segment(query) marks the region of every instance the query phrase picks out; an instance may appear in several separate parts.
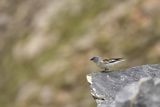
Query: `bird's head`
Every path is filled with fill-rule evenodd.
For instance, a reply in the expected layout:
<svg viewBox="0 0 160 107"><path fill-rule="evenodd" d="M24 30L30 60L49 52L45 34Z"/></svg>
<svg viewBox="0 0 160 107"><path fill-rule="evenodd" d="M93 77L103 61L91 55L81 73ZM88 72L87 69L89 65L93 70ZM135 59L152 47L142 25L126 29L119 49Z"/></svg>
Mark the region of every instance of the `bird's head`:
<svg viewBox="0 0 160 107"><path fill-rule="evenodd" d="M90 60L96 63L102 58L98 56L95 56L90 59Z"/></svg>

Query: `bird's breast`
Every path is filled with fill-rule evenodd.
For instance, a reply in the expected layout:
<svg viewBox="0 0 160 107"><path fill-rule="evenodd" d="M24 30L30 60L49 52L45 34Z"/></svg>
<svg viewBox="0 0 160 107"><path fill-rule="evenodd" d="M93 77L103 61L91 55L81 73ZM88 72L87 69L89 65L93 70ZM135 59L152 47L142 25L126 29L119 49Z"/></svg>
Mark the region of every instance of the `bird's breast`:
<svg viewBox="0 0 160 107"><path fill-rule="evenodd" d="M106 68L107 66L108 65L102 62L101 62L97 64L100 68Z"/></svg>

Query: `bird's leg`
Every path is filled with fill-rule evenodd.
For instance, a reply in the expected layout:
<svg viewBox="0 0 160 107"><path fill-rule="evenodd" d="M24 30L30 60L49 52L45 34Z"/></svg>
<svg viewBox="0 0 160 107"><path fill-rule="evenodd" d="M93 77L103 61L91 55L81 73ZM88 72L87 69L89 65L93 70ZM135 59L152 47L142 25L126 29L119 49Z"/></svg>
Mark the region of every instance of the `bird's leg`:
<svg viewBox="0 0 160 107"><path fill-rule="evenodd" d="M109 71L109 68L105 68L105 71Z"/></svg>

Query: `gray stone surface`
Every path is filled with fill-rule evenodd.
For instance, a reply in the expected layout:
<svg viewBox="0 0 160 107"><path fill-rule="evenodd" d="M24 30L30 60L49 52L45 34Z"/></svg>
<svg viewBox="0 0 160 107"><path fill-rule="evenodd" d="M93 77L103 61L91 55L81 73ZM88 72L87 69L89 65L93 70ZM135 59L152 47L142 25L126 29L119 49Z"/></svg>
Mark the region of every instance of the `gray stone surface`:
<svg viewBox="0 0 160 107"><path fill-rule="evenodd" d="M93 97L96 101L97 103L97 107L160 107L159 103L160 101L160 83L159 85L160 77L160 65L156 64L152 65L146 65L134 67L129 69L125 70L110 72L100 72L92 73L87 75L87 79L90 84L91 89L91 93Z"/></svg>
<svg viewBox="0 0 160 107"><path fill-rule="evenodd" d="M128 85L123 88L122 89L116 96L115 100L116 104L115 102L116 107L160 107L160 78L153 78L147 77L149 78L145 77L147 78L143 78L138 82L133 83Z"/></svg>

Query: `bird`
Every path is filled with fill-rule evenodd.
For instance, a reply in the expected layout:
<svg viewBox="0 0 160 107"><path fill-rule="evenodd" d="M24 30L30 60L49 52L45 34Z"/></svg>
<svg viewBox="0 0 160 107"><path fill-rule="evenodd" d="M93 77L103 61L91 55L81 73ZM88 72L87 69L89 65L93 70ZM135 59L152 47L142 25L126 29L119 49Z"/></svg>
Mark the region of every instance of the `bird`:
<svg viewBox="0 0 160 107"><path fill-rule="evenodd" d="M104 71L110 71L109 67L110 69L110 67L123 61L125 61L125 59L123 58L117 58L103 59L104 58L97 56L95 56L89 59L94 62L96 65L102 69L104 69Z"/></svg>

